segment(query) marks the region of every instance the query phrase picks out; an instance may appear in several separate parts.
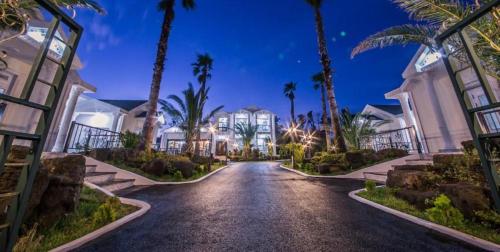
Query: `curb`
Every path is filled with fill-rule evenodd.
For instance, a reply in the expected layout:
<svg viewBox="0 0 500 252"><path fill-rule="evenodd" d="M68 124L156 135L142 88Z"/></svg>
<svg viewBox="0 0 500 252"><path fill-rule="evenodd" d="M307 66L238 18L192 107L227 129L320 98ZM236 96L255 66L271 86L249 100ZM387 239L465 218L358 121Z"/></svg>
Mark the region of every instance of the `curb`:
<svg viewBox="0 0 500 252"><path fill-rule="evenodd" d="M366 199L356 195L358 193L366 189L359 189L349 193L349 197L361 203L363 203L388 213L416 224L449 236L462 241L473 245L480 248L490 251L500 251L500 245L476 237L441 225L425 220L419 218L399 211L379 204Z"/></svg>
<svg viewBox="0 0 500 252"><path fill-rule="evenodd" d="M314 175L310 175L303 172L286 167L280 164L280 168L287 170L291 172L293 172L302 176L312 178L324 178L328 179L339 178L344 178L337 175L333 176L328 176Z"/></svg>
<svg viewBox="0 0 500 252"><path fill-rule="evenodd" d="M104 226L88 234L70 242L53 249L49 252L61 252L70 251L80 247L83 245L96 239L103 235L108 233L122 226L127 223L140 217L150 210L151 206L146 202L132 199L124 198L120 197L119 200L124 204L135 206L140 208L140 209L111 223ZM85 185L93 189L102 191L104 193L109 196L114 196L114 194L95 185L86 182Z"/></svg>
<svg viewBox="0 0 500 252"><path fill-rule="evenodd" d="M206 175L195 180L190 181L176 182L160 182L149 179L150 180L155 184L153 185L175 185L190 184L197 183L202 181L219 172L229 167L231 165L227 165L213 171ZM140 176L139 174L138 176Z"/></svg>

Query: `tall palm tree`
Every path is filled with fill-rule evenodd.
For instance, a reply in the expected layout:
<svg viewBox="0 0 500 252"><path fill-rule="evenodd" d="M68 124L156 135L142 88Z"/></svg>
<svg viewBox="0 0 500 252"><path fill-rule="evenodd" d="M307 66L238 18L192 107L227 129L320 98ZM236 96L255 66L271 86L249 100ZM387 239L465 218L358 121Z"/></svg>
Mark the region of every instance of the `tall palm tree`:
<svg viewBox="0 0 500 252"><path fill-rule="evenodd" d="M250 154L251 150L251 143L256 134L258 130L258 125L253 125L250 123L237 123L235 126L235 134L241 136L243 143L243 148L244 146L243 152L245 156L245 158L248 158Z"/></svg>
<svg viewBox="0 0 500 252"><path fill-rule="evenodd" d="M200 105L205 103L209 88L203 94L200 90L196 91L191 83L189 83L188 89L183 91L183 99L176 95L167 96L170 101L160 100L159 102L162 106L162 110L172 117L176 125L180 127L184 131L186 144L183 151L187 153L193 153L193 141L197 131L197 126L200 120L202 124L207 124L214 115L224 107L220 106L211 111L208 115L204 116Z"/></svg>
<svg viewBox="0 0 500 252"><path fill-rule="evenodd" d="M193 72L194 76L196 76L198 81L200 85L200 91L203 95L206 91L207 87L207 82L212 76L211 72L213 69L213 60L209 54L198 54L196 62L192 64L193 68ZM199 117L200 121L198 123L197 132L197 136L195 144L195 148L194 155L197 156L199 155L201 136L201 130L202 124L201 119L203 118ZM201 110L203 113L204 104L201 104Z"/></svg>
<svg viewBox="0 0 500 252"><path fill-rule="evenodd" d="M290 83L286 83L284 87L284 94L290 101L291 108L290 106L291 118L292 122L295 126L296 122L295 117L295 103L294 105L296 86L297 84L294 82L288 82Z"/></svg>
<svg viewBox="0 0 500 252"><path fill-rule="evenodd" d="M313 111L309 111L306 115L306 122L308 126L308 129L313 132L317 130L316 124L314 120L314 118Z"/></svg>
<svg viewBox="0 0 500 252"><path fill-rule="evenodd" d="M373 34L358 44L353 50L351 54L352 59L359 54L375 48L382 48L393 45L422 44L434 51L440 50L434 39L440 32L450 27L475 11L490 0L480 1L433 0L391 0L411 16L409 17L421 23L419 24L408 24L390 27L380 32ZM499 78L500 70L500 43L498 39L498 32L500 29L500 10L493 10L491 16L487 16L480 20L468 26L468 29L463 29L474 40L474 46L479 56L487 65L486 69L490 75ZM458 43L454 48L461 47ZM457 43L451 39L450 43ZM456 57L459 59L463 57Z"/></svg>
<svg viewBox="0 0 500 252"><path fill-rule="evenodd" d="M327 148L327 150L330 150L331 146L330 129L328 122L327 108L327 104L325 92L325 81L323 73L319 72L313 76L312 75L313 87L316 90L320 89L321 94L322 116L322 125L325 132L325 136Z"/></svg>
<svg viewBox="0 0 500 252"><path fill-rule="evenodd" d="M322 17L320 9L324 0L306 0L307 3L310 4L314 11L315 15L316 28L320 59L323 67L323 73L325 81L325 87L327 92L330 110L330 114L333 132L335 136L335 147L338 152L346 152L347 150L341 127L338 108L333 85L333 73L331 67L331 61L328 53Z"/></svg>
<svg viewBox="0 0 500 252"><path fill-rule="evenodd" d="M175 16L174 10L175 0L159 0L158 9L164 13L164 16L157 50L156 59L154 65L152 81L150 89L149 102L145 121L142 132L145 150L149 152L153 140L154 124L157 108L161 83L163 75L165 62L167 53L169 36L170 36L171 26ZM182 5L185 9L190 10L195 8L195 0L182 0Z"/></svg>

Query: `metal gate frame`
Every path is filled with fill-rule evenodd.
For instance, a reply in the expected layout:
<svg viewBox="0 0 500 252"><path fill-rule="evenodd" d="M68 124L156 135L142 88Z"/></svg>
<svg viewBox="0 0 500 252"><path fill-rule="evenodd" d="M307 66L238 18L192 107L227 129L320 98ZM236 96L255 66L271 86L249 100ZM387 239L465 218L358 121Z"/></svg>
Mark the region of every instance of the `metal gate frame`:
<svg viewBox="0 0 500 252"><path fill-rule="evenodd" d="M485 5L459 22L436 37L436 41L443 59L444 63L449 75L469 129L473 139L474 144L478 151L483 171L490 189L496 210L500 213L500 178L493 163L498 162L495 158L488 155L489 145L493 139L500 139L500 132L491 133L487 132L485 133L476 114L500 107L500 102L498 102L490 86L478 55L475 53L472 42L468 35L464 30L471 24L487 14L495 8L500 7L500 0L495 0ZM473 108L470 99L465 90L463 82L459 74L464 68L453 65L449 58L455 51L464 50L470 64L466 69L472 67L473 71L476 75L488 101L489 105ZM451 52L445 41L455 35L458 36L463 48L459 48Z"/></svg>
<svg viewBox="0 0 500 252"><path fill-rule="evenodd" d="M21 169L15 192L0 194L0 205L7 211L5 223L0 223L0 251L12 251L17 239L18 235L29 200L36 175L39 169L40 159L50 128L58 104L82 34L84 29L57 7L46 0L36 0L40 7L52 15L45 38L37 52L21 95L19 98L4 94L0 94L0 99L15 104L41 112L34 134L14 131L0 130L0 135L3 139L0 145L0 174L5 171L5 167L15 166ZM15 139L31 141L32 151L22 163L8 163L7 159ZM45 104L41 104L30 101L36 82L50 87ZM56 65L57 69L53 80L49 81L39 78L43 64L49 61ZM48 55L49 49L53 39L65 44L65 49L60 60L56 60ZM61 25L65 25L70 31L67 41L55 36Z"/></svg>

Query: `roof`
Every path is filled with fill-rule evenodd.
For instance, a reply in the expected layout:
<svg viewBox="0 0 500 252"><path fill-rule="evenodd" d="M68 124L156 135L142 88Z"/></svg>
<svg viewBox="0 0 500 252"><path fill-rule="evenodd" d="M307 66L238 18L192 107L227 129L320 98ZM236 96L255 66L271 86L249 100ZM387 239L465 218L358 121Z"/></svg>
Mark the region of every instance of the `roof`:
<svg viewBox="0 0 500 252"><path fill-rule="evenodd" d="M258 111L264 110L263 109L256 106L250 106L242 109L252 112L253 113L254 113Z"/></svg>
<svg viewBox="0 0 500 252"><path fill-rule="evenodd" d="M148 102L147 100L105 100L101 99L100 101L107 103L125 110L128 111L129 111L142 105Z"/></svg>
<svg viewBox="0 0 500 252"><path fill-rule="evenodd" d="M371 106L389 113L394 115L398 115L403 113L403 111L401 105L380 105L368 104Z"/></svg>

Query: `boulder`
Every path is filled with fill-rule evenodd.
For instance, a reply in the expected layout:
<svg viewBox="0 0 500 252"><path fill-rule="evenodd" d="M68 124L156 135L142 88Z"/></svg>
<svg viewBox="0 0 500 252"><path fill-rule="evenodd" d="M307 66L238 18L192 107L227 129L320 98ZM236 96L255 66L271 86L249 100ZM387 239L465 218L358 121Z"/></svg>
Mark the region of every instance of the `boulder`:
<svg viewBox="0 0 500 252"><path fill-rule="evenodd" d="M421 191L405 189L401 189L396 191L395 195L399 198L400 198L415 206L416 207L421 210L425 210L425 209L430 207L428 204L429 200L431 200L440 194L436 191Z"/></svg>
<svg viewBox="0 0 500 252"><path fill-rule="evenodd" d="M427 184L426 181L426 172L422 171L408 170L390 170L388 173L388 177L386 183L388 187L401 188L413 190L421 190L421 191L425 190Z"/></svg>
<svg viewBox="0 0 500 252"><path fill-rule="evenodd" d="M44 226L49 226L54 223L63 216L68 213L74 212L79 202L81 189L83 185L85 173L85 158L80 155L69 155L62 158L50 158L42 160L42 170L46 169L48 173L49 183L41 199L39 204L34 211L36 213L38 222Z"/></svg>
<svg viewBox="0 0 500 252"><path fill-rule="evenodd" d="M103 162L107 161L111 159L112 150L111 149L103 148L102 149L96 148L97 149L92 149L89 154L89 156L99 161Z"/></svg>
<svg viewBox="0 0 500 252"><path fill-rule="evenodd" d="M151 162L147 163L144 164L142 168L144 171L145 172L159 177L165 174L167 169L167 163L165 160L159 159L153 159Z"/></svg>
<svg viewBox="0 0 500 252"><path fill-rule="evenodd" d="M489 211L491 204L488 192L485 188L469 184L463 183L457 183L455 184L443 184L439 186L439 191L449 197L453 205L461 211L465 216L470 218L475 216L474 213L476 211Z"/></svg>

